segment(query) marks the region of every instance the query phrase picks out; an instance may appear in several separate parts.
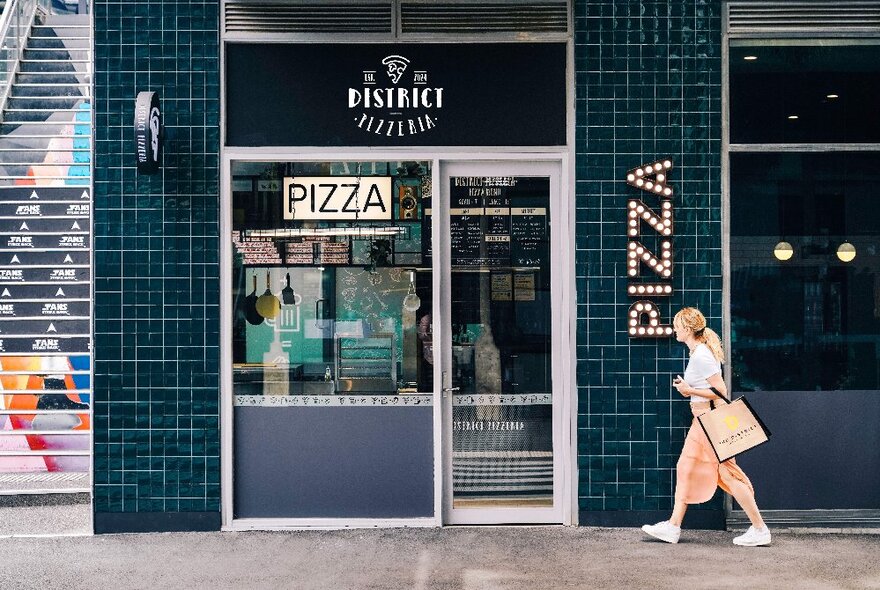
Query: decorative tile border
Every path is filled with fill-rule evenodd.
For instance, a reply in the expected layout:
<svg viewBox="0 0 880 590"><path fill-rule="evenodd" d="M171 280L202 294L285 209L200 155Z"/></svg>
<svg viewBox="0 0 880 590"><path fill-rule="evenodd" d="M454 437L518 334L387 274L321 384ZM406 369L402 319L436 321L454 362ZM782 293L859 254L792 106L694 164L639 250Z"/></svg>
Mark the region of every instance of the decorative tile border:
<svg viewBox="0 0 880 590"><path fill-rule="evenodd" d="M489 405L512 406L537 405L548 405L552 404L552 394L548 393L538 393L534 394L487 395L475 395L461 394L453 396L453 406L484 406Z"/></svg>
<svg viewBox="0 0 880 590"><path fill-rule="evenodd" d="M234 397L234 405L238 407L370 407L383 406L400 407L433 406L433 394L406 394L404 395L347 395L301 396L283 395L279 396L241 395Z"/></svg>

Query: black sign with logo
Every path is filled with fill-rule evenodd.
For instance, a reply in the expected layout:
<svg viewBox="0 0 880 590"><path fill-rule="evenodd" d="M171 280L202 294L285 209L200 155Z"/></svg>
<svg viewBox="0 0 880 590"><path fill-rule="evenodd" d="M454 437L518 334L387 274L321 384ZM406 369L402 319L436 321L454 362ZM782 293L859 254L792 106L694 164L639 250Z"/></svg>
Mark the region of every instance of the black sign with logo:
<svg viewBox="0 0 880 590"><path fill-rule="evenodd" d="M566 144L566 52L564 44L515 43L507 44L259 44L232 44L227 47L227 146L557 146Z"/></svg>
<svg viewBox="0 0 880 590"><path fill-rule="evenodd" d="M161 159L161 135L162 121L158 94L154 92L140 92L137 97L135 109L135 135L137 166L138 172L142 174L154 174L159 170Z"/></svg>

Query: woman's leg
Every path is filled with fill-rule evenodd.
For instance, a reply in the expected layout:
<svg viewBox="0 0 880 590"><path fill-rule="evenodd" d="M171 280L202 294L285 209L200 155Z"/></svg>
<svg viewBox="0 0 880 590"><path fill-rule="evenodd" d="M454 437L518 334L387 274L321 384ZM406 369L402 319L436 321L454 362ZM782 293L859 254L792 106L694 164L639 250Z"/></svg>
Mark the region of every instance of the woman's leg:
<svg viewBox="0 0 880 590"><path fill-rule="evenodd" d="M677 527L681 527L682 522L688 506L688 504L682 501L676 500L674 506L673 510L672 515L669 520L670 523Z"/></svg>
<svg viewBox="0 0 880 590"><path fill-rule="evenodd" d="M743 482L731 476L726 475L722 472L722 479L732 495L743 509L755 528L763 528L765 524L756 503L754 494L751 488Z"/></svg>

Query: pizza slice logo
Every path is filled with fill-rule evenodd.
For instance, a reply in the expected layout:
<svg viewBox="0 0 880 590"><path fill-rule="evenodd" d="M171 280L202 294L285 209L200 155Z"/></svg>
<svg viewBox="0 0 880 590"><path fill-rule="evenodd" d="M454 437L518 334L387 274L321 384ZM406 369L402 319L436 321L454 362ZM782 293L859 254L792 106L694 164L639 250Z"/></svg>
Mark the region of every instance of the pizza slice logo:
<svg viewBox="0 0 880 590"><path fill-rule="evenodd" d="M386 72L396 86L410 63L406 57L395 55L389 55L382 60L382 64L387 68Z"/></svg>

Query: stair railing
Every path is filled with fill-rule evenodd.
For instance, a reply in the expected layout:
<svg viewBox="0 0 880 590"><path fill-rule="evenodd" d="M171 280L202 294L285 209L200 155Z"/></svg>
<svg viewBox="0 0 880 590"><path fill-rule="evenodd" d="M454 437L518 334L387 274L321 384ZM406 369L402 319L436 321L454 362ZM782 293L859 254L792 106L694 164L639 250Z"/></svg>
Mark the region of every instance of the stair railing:
<svg viewBox="0 0 880 590"><path fill-rule="evenodd" d="M3 112L20 64L30 31L39 9L43 14L50 14L51 0L9 0L6 5L0 18L0 122L2 122Z"/></svg>

